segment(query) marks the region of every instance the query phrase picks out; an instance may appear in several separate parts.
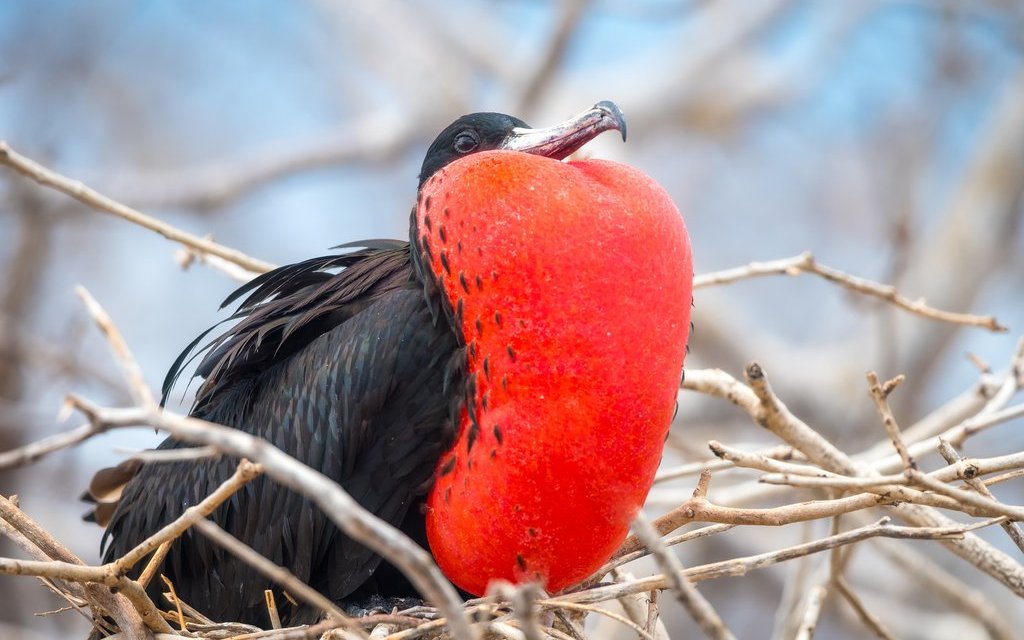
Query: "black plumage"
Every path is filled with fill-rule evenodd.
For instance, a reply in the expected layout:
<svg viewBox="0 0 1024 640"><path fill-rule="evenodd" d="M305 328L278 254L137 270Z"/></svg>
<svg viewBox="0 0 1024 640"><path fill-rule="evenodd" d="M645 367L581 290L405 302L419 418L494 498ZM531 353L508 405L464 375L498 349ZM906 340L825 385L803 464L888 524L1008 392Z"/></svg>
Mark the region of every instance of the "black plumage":
<svg viewBox="0 0 1024 640"><path fill-rule="evenodd" d="M361 505L422 541L422 517L416 503L424 492L438 457L451 440L453 427L443 386L461 367L454 334L447 325L435 321L423 299L423 290L411 274L408 244L396 241L344 255L320 258L278 269L255 279L232 297L249 294L240 307L240 323L212 341L198 369L205 378L191 415L254 433L341 484ZM386 572L387 580L368 581L381 559L344 536L310 502L262 477L256 479L210 516L213 521L336 601L363 594L414 595L395 571ZM108 528L105 561L113 560L208 494L234 471L235 460L222 459L143 465L125 491ZM178 594L215 620L236 620L264 626L268 623L262 593L267 581L196 533L188 532L171 548L163 571L174 580ZM285 606L284 616L290 623L312 622L318 612ZM166 393L185 363L180 358L168 375ZM169 438L159 449L188 446ZM346 268L335 275L324 270L341 266ZM154 597L163 585L152 586Z"/></svg>

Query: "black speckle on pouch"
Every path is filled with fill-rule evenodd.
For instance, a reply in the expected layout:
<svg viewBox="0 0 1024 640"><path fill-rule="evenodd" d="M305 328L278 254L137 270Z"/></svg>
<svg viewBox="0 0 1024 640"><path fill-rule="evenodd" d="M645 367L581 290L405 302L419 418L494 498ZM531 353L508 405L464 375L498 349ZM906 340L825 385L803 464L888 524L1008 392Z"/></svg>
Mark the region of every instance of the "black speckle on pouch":
<svg viewBox="0 0 1024 640"><path fill-rule="evenodd" d="M451 456L442 466L439 472L439 475L442 476L446 475L450 473L454 470L456 462L456 456Z"/></svg>

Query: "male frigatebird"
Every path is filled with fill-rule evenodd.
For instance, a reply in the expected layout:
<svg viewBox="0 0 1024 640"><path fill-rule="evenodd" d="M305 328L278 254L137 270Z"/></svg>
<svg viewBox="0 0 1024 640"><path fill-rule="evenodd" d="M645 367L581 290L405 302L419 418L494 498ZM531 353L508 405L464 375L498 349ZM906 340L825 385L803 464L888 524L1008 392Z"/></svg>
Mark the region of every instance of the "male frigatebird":
<svg viewBox="0 0 1024 640"><path fill-rule="evenodd" d="M689 241L680 215L662 189L638 171L607 161L560 162L604 130L627 131L618 106L603 102L558 126L539 130L503 113L477 113L461 117L434 139L423 161L410 241L369 241L345 247L357 250L276 268L236 290L224 304L244 297L231 327L201 349L202 335L173 364L164 385L164 398L193 353L204 354L195 374L203 378L191 415L256 434L337 482L362 505L428 547L449 579L468 593L483 594L490 579L537 580L553 592L588 578L619 546L651 485L672 415L688 337L692 271ZM210 516L220 526L338 603L356 602L371 596L415 596L415 591L394 568L341 533L307 499L259 477ZM104 560L112 561L206 496L235 470L230 458L129 464L99 473L92 487L101 494L129 476L118 501L101 505L95 516L106 525ZM183 600L215 620L267 624L264 577L191 530L175 541L161 568ZM285 606L281 620L288 624L311 622L319 613L304 606ZM189 446L168 438L159 449Z"/></svg>

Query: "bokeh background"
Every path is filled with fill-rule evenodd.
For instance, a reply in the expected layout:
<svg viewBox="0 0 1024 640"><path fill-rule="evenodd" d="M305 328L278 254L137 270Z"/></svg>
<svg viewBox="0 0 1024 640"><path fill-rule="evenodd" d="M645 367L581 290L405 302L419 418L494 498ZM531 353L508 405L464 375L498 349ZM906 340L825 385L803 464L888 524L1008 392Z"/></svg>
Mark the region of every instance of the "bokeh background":
<svg viewBox="0 0 1024 640"><path fill-rule="evenodd" d="M493 109L519 115L535 126L552 124L602 99L614 99L628 115L629 143L607 134L585 152L635 165L661 181L683 212L693 237L698 273L812 250L822 263L897 286L937 307L995 315L1012 330L1004 335L952 327L909 316L810 277L764 279L698 292L690 367L721 367L739 376L743 363L758 358L791 408L850 452L884 436L865 391L864 371L909 375L894 399L899 419L908 423L976 383L979 373L966 352L1003 369L1024 326L1024 4L1011 0L678 0L540 2L536 0L217 2L25 0L0 3L0 137L20 152L175 225L279 264L322 254L332 245L368 237L405 237L421 154L437 130L464 112ZM117 321L155 388L181 347L222 316L216 307L236 283L206 267L179 268L174 246L153 233L103 215L0 170L0 450L74 426L55 420L62 396L72 390L103 404L129 402L115 365L73 293L74 284L85 284ZM0 492L20 494L24 508L89 562L97 560L100 531L80 521L84 506L76 501L92 472L160 439L149 430L115 432L21 470L0 473ZM957 614L883 559L866 557L856 570L887 576L861 594L900 638L986 638L980 625ZM796 568L785 566L701 586L740 638L787 637L776 610ZM77 615L32 616L61 605L30 580L0 577L0 638L77 637L87 628ZM732 443L771 443L732 408L683 394L669 460L706 457L703 442L712 437ZM685 566L778 547L826 530L814 526L750 532L685 546L679 552ZM1024 604L935 544L908 542L979 589L1013 624L1024 624ZM1021 420L968 443L971 456L1024 449ZM844 604L831 601L818 630L823 639L868 637ZM692 479L656 489L653 516L692 487ZM665 601L673 638L698 637L686 618ZM1018 558L999 529L982 535ZM1024 495L1019 482L998 494L1006 500Z"/></svg>

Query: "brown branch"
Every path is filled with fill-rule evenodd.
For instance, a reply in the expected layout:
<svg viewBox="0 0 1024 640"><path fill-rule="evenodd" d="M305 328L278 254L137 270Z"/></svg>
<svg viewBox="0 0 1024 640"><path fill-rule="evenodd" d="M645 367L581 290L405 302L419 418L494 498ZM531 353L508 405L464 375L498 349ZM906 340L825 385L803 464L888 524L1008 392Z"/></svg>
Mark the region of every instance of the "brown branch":
<svg viewBox="0 0 1024 640"><path fill-rule="evenodd" d="M889 437L906 470L917 469L917 464L908 451L903 441L900 431L887 400L889 394L903 379L903 375L888 381L883 387L880 383L876 373L872 371L867 374L867 378L869 385L869 391L883 420L883 424Z"/></svg>
<svg viewBox="0 0 1024 640"><path fill-rule="evenodd" d="M30 464L50 453L71 447L105 431L104 426L88 423L72 430L50 436L14 449L0 453L0 469L16 468Z"/></svg>
<svg viewBox="0 0 1024 640"><path fill-rule="evenodd" d="M666 469L661 469L656 473L655 484L694 475L699 475L705 468L713 472L728 469L734 467L731 461L719 457L685 464ZM800 459L802 455L796 452L789 445L779 445L759 452L758 454L771 459L784 460Z"/></svg>
<svg viewBox="0 0 1024 640"><path fill-rule="evenodd" d="M1016 520L1010 520L1000 525L1017 547L1024 553L1024 534ZM965 462L949 442L940 439L939 452L949 465L963 465ZM995 498L982 480L974 473L968 477L964 477L964 481L977 492L988 499L995 500Z"/></svg>
<svg viewBox="0 0 1024 640"><path fill-rule="evenodd" d="M760 402L752 415L754 420L794 448L802 452L811 461L826 470L854 475L859 468L839 449L804 422L795 416L773 392L761 364L755 362L748 365L745 370L745 375L752 391Z"/></svg>
<svg viewBox="0 0 1024 640"><path fill-rule="evenodd" d="M623 548L633 548L638 545L631 538L625 541L613 558L592 575L598 578L623 565L643 557L649 554L648 548L641 548L625 552ZM674 546L685 542L710 536L727 531L738 525L732 524L715 524L695 529L682 534L664 539L663 544L668 547Z"/></svg>
<svg viewBox="0 0 1024 640"><path fill-rule="evenodd" d="M697 288L729 284L746 279L771 275L781 275L796 276L804 274L815 275L855 292L880 299L913 314L946 323L979 327L995 332L1007 332L1007 328L999 323L994 316L983 316L945 311L930 307L920 300L912 300L900 294L894 287L851 275L816 262L812 253L806 252L795 257L766 262L753 262L741 267L695 276L693 286Z"/></svg>
<svg viewBox="0 0 1024 640"><path fill-rule="evenodd" d="M272 269L273 265L251 257L241 252L189 233L180 230L164 222L149 216L116 201L93 190L81 183L66 177L16 152L5 141L0 141L0 163L33 180L41 185L61 192L96 210L126 220L155 232L170 240L202 252L219 257L253 272L261 273Z"/></svg>
<svg viewBox="0 0 1024 640"><path fill-rule="evenodd" d="M345 614L328 598L305 583L285 568L274 563L209 520L199 519L194 524L196 529L229 552L254 568L265 577L284 588L290 594L323 612L339 626L343 627L363 638L367 637L361 625Z"/></svg>
<svg viewBox="0 0 1024 640"><path fill-rule="evenodd" d="M694 376L688 375L682 386L728 400L745 411L759 423L773 431L825 470L842 475L871 477L876 472L860 461L856 461L837 449L805 423L792 414L771 392L763 369L752 364L746 371L752 387L744 385L720 370L704 371ZM1009 556L973 534L969 534L960 539L943 541L944 546L1002 583L1019 596L1024 597L1024 568ZM957 524L924 504L931 503L941 507L948 498L941 496L929 497L926 493L916 492L916 501L923 504L901 504L893 513L903 520L919 527L947 527ZM892 485L895 492L905 492L906 488ZM980 496L971 499L975 505Z"/></svg>
<svg viewBox="0 0 1024 640"><path fill-rule="evenodd" d="M0 496L0 517L12 528L17 531L48 559L44 561L21 561L4 559L15 564L11 570L21 575L37 575L32 573L24 573L31 566L44 567L55 563L75 568L72 572L87 569L95 570L98 577L83 586L86 597L114 618L120 628L131 638L148 638L151 630L160 632L170 630L156 612L156 608L140 589L132 589L132 581L123 578L119 579L99 568L85 566L77 556L50 535L9 500ZM116 586L120 592L115 593L110 590L109 586ZM43 573L47 577L61 577Z"/></svg>
<svg viewBox="0 0 1024 640"><path fill-rule="evenodd" d="M713 579L746 575L750 571L876 537L907 539L940 540L959 538L974 530L996 524L996 520L983 521L969 526L935 527L910 527L891 525L887 517L873 524L810 542L796 545L775 551L692 567L685 570L686 577L695 582ZM668 588L668 579L663 575L656 575L627 583L593 587L589 589L562 595L559 599L581 603L596 603L619 598L628 594Z"/></svg>
<svg viewBox="0 0 1024 640"><path fill-rule="evenodd" d="M122 200L155 208L180 207L211 209L222 207L256 189L288 176L326 166L338 165L370 159L382 160L400 153L421 139L423 127L429 130L431 124L443 126L432 113L415 114L402 110L371 110L361 117L353 118L330 130L320 132L306 140L294 141L286 145L278 143L234 158L227 158L205 163L195 163L169 171L133 174L109 189ZM220 256L250 271L263 272L268 265L257 260L244 264L226 256Z"/></svg>
<svg viewBox="0 0 1024 640"><path fill-rule="evenodd" d="M895 640L894 636L888 631L878 618L871 613L866 607L858 595L854 592L845 579L841 576L838 576L832 581L837 591L851 607L867 628L879 638L883 640Z"/></svg>
<svg viewBox="0 0 1024 640"><path fill-rule="evenodd" d="M778 469L757 458L755 454L741 452L721 444L713 442L717 449L735 465L770 471L770 473L761 477L760 482L771 484L783 484L796 487L837 489L846 490L871 490L887 484L899 484L908 482L905 474L897 474L863 477L849 477L822 471L812 467L798 473L791 469ZM989 474L1022 469L1024 465L1024 451L990 458L957 459L955 463L928 473L929 478L943 482L978 479Z"/></svg>
<svg viewBox="0 0 1024 640"><path fill-rule="evenodd" d="M638 636L644 640L655 640L651 633L642 626L635 622L612 611L598 607L564 600L559 598L539 600L537 604L542 607L550 609L559 609L572 610L590 613L595 613L606 617L632 629Z"/></svg>
<svg viewBox="0 0 1024 640"><path fill-rule="evenodd" d="M992 637L998 640L1010 640L1018 636L1009 626L998 606L987 596L968 584L933 560L912 545L898 544L894 541L876 539L871 541L872 547L876 549L887 559L906 572L909 579L919 582L929 593L938 596L947 606L966 613L982 623Z"/></svg>
<svg viewBox="0 0 1024 640"><path fill-rule="evenodd" d="M685 575L681 562L664 545L649 522L641 514L637 514L633 522L633 529L640 542L651 552L667 580L670 587L680 603L702 630L707 637L719 640L730 640L735 638L708 600L703 596Z"/></svg>
<svg viewBox="0 0 1024 640"><path fill-rule="evenodd" d="M879 384L877 376L872 371L868 376L870 392L894 447L902 459L905 467L904 473L910 483L919 485L938 494L951 498L963 507L970 506L980 510L986 510L990 513L997 513L1016 520L1024 519L1024 507L1015 507L1003 504L986 496L952 487L920 471L903 442L900 430L887 400L888 391ZM893 385L886 385L890 391Z"/></svg>
<svg viewBox="0 0 1024 640"><path fill-rule="evenodd" d="M157 404L134 357L120 333L114 326L112 321L106 312L84 287L78 286L75 291L106 338L116 358L129 385L129 389L135 402L142 407L149 409L155 409Z"/></svg>
<svg viewBox="0 0 1024 640"><path fill-rule="evenodd" d="M827 587L823 585L818 585L807 594L806 603L806 608L800 625L794 637L797 640L809 640L813 638L817 622L820 616L821 610L828 593Z"/></svg>
<svg viewBox="0 0 1024 640"><path fill-rule="evenodd" d="M140 407L121 409L100 408L72 395L70 402L91 420L105 425L109 428L148 425L164 430L179 440L213 446L223 453L259 463L267 476L276 482L310 499L347 535L365 545L400 568L421 593L439 607L452 622L453 633L460 638L473 638L466 621L460 614L461 605L457 594L441 573L428 554L395 528L377 518L360 506L337 484L322 474L304 465L267 442L243 432L216 424L167 412L153 412Z"/></svg>
<svg viewBox="0 0 1024 640"><path fill-rule="evenodd" d="M176 519L153 534L113 562L114 571L119 575L124 575L140 561L163 544L174 540L180 536L189 528L207 517L240 489L262 473L262 467L243 459L239 463L234 473L203 500L187 509Z"/></svg>

